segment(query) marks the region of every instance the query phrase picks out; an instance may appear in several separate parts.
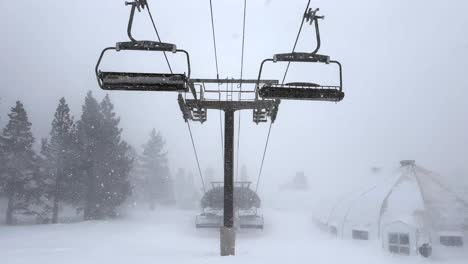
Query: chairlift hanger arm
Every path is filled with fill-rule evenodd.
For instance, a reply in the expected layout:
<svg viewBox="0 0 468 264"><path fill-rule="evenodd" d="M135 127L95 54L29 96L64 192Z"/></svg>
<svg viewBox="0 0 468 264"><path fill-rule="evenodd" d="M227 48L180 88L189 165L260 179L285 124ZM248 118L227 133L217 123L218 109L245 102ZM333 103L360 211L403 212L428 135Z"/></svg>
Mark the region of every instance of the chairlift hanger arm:
<svg viewBox="0 0 468 264"><path fill-rule="evenodd" d="M136 0L132 2L125 2L125 5L131 5L131 9L128 23L127 30L127 34L130 40L134 42L136 42L136 41L132 35L132 29L135 11L136 8L140 13L142 8L143 9L144 9L146 5L146 0Z"/></svg>
<svg viewBox="0 0 468 264"><path fill-rule="evenodd" d="M311 8L310 8L304 13L304 17L307 23L308 21L311 26L314 22L314 24L316 36L316 47L312 53L316 54L315 53L320 49L321 43L320 33L319 29L319 25L318 20L320 19L324 20L324 16L318 16L317 13L319 10L319 8L318 8L314 10Z"/></svg>

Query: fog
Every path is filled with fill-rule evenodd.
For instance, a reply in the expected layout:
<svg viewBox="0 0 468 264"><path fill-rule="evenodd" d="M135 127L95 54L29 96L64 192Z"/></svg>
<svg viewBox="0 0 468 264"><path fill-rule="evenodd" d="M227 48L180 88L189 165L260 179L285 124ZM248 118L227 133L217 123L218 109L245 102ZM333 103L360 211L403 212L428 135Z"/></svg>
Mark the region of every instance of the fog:
<svg viewBox="0 0 468 264"><path fill-rule="evenodd" d="M321 23L322 51L343 63L345 100L338 104L285 101L281 103L278 118L273 127L264 169L266 189L270 181L281 181L281 177L303 170L316 181L331 180L344 183L354 181L356 174L372 166L395 167L400 159L411 158L441 173L467 175L468 111L466 101L468 81L465 77L468 66L468 19L463 12L468 8L464 1L402 1L313 1L312 6L320 8L326 19ZM78 119L84 96L89 89L100 99L105 93L98 89L93 71L98 56L102 48L126 39L127 8L115 1L57 3L53 1L8 1L0 4L3 11L1 33L4 37L1 43L1 123L6 124L6 113L16 100L21 99L29 112L36 138L47 137L53 112L60 97L65 96ZM125 140L136 146L142 145L152 127L160 130L167 142L171 167L196 171L191 142L173 93L111 92L111 96L121 117ZM248 3L244 78L256 78L261 59L291 50L305 1L253 1ZM188 1L154 1L152 7L163 41L175 43L190 52L194 77L215 78L215 73L208 2ZM218 1L214 3L220 74L222 78L239 77L242 28L242 1ZM253 175L258 171L268 126L251 123L251 111L242 113L239 164L245 164ZM218 113L210 110L206 124L192 124L202 167L212 166L222 173ZM137 14L134 35L141 39L154 39L154 34L147 16ZM310 51L315 46L312 28L306 27L296 50ZM147 59L139 56L137 63L146 67L166 66L161 58ZM132 56L114 56L121 66L132 61ZM290 78L307 75L307 71L295 72L292 66ZM171 62L181 67L180 58L171 58ZM284 66L276 66L281 68L276 76L280 76Z"/></svg>
<svg viewBox="0 0 468 264"><path fill-rule="evenodd" d="M343 64L343 90L346 96L340 103L282 100L276 120L272 127L259 190L259 194L274 199L279 186L287 185L297 172L304 172L312 192L325 199L335 199L344 193L383 181L378 175L369 173L373 166L390 172L399 167L400 160L409 159L437 173L439 180L465 196L468 185L468 37L468 2L460 0L438 1L315 0L310 4L326 17L319 23L322 43L320 53L329 55ZM32 125L36 150L40 150L40 139L49 136L53 116L60 98L65 97L76 120L80 118L85 96L90 90L99 101L109 93L123 130L122 138L139 151L154 127L165 138L170 172L174 176L180 167L197 176L198 170L187 126L182 117L175 93L103 91L98 87L94 70L101 50L127 38L126 31L129 9L121 0L79 1L23 1L1 1L0 32L0 127L7 125L10 108L19 100L23 101ZM150 4L162 41L172 43L190 53L192 78L216 78L209 1L173 0L169 1L153 0ZM244 68L244 79L257 79L261 61L275 54L291 52L306 0L257 0L247 2ZM220 78L240 78L241 60L243 1L217 0L213 4ZM239 170L245 165L251 181L256 182L270 123L254 124L251 110L235 113L235 147L240 137L239 146L234 151ZM223 166L219 111L209 110L207 123L190 122L202 171L213 167L216 179L222 180ZM162 55L131 53L115 53L105 57L102 68L132 71L168 71ZM336 81L333 71L293 64L289 70L288 81ZM137 39L155 40L155 35L146 11L135 15L133 35ZM295 51L311 52L315 47L315 34L312 26L305 25ZM264 78L281 80L286 64L274 64L265 68ZM182 56L167 54L175 72L186 72ZM201 185L198 175L194 184Z"/></svg>

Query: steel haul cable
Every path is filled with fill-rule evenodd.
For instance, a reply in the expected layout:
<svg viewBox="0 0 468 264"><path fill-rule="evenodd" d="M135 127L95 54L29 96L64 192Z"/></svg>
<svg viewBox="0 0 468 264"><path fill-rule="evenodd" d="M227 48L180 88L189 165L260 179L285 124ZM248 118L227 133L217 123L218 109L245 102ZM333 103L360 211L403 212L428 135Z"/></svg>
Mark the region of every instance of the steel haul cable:
<svg viewBox="0 0 468 264"><path fill-rule="evenodd" d="M216 38L215 31L214 18L213 11L212 0L209 1L210 7L211 21L212 29L212 33L213 43L215 62L217 79L219 80L219 71L218 62L217 51ZM222 156L223 161L224 159L224 145L223 141L224 139L223 135L222 114L220 110L219 113L220 133ZM218 85L219 102L221 100L221 96L219 84Z"/></svg>
<svg viewBox="0 0 468 264"><path fill-rule="evenodd" d="M190 124L187 120L187 125L189 132L194 152L200 177L202 184L203 192L206 193L206 190L202 172L201 169L197 152L193 136L190 125ZM147 10L149 15L155 32L159 42L162 42L158 31L154 20L147 0L146 3ZM170 63L165 52L164 51L164 55L171 74L173 73Z"/></svg>
<svg viewBox="0 0 468 264"><path fill-rule="evenodd" d="M273 123L270 123L270 126L268 132L264 149L263 155L259 172L257 180L256 188L255 192L257 192L259 184L263 169L264 162L268 145L272 126ZM311 0L309 0L306 6L297 35L293 47L292 52L294 52L296 48L299 39L303 26L306 17L305 15L307 12L309 8ZM284 84L285 79L287 75L290 66L290 62L289 61L282 80L282 84Z"/></svg>
<svg viewBox="0 0 468 264"><path fill-rule="evenodd" d="M263 154L260 168L259 173L257 180L256 186L255 193L257 193L259 184L260 183L260 179L262 174L263 167L266 154L267 149L270 136L272 125L274 123L270 123L270 124L267 136L265 145Z"/></svg>
<svg viewBox="0 0 468 264"><path fill-rule="evenodd" d="M311 0L309 0L307 4L306 8L304 12L304 15L301 22L296 39L293 47L292 52L294 52L296 48L299 38L300 35L303 27L304 22L306 18L305 14L306 14L309 8ZM284 83L286 78L290 65L291 62L288 62L287 67L282 80L282 86Z"/></svg>
<svg viewBox="0 0 468 264"><path fill-rule="evenodd" d="M191 129L190 124L191 123L187 122L187 126L190 134L192 144L194 152L198 167L198 169L201 181L202 182L203 192L206 193L206 190L204 181L201 169L199 162L198 156L196 148L193 137Z"/></svg>
<svg viewBox="0 0 468 264"><path fill-rule="evenodd" d="M240 79L242 80L243 78L243 74L244 56L245 40L245 36L246 20L247 0L244 0L243 24L242 45L241 58ZM239 112L238 115L238 133L237 148L236 169L236 179L238 175L239 160L240 144L240 140L241 120L241 112ZM240 88L239 95L239 100L241 100L242 90L242 83L240 83L239 88Z"/></svg>
<svg viewBox="0 0 468 264"><path fill-rule="evenodd" d="M146 1L146 5L149 16L155 32L159 42L162 42L154 20L149 6L148 1ZM172 75L173 71L172 69L166 53L167 52L163 52L164 56L168 66L171 73Z"/></svg>

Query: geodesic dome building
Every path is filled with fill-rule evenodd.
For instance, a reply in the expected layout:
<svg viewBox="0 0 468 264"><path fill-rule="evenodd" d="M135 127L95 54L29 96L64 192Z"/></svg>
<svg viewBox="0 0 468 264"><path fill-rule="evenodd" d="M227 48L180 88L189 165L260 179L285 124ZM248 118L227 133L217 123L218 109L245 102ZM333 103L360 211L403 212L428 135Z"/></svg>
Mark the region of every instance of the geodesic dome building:
<svg viewBox="0 0 468 264"><path fill-rule="evenodd" d="M355 194L335 205L330 213L327 225L331 233L335 234L339 237L360 240L380 239L382 247L391 252L404 255L418 255L422 245L430 246L436 250L443 247L452 247L457 248L464 247L468 236L468 203L438 180L438 176L434 173L417 165L413 160L401 161L401 166L395 173L378 184Z"/></svg>

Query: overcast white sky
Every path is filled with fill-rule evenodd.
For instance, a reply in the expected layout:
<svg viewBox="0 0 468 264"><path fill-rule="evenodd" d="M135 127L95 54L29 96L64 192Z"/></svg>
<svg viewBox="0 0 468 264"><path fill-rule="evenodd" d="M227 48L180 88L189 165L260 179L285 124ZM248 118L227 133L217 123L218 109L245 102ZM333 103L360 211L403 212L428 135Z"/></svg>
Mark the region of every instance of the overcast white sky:
<svg viewBox="0 0 468 264"><path fill-rule="evenodd" d="M301 169L320 186L331 187L356 183L371 166L396 167L400 159L414 159L421 165L451 177L468 177L468 82L467 78L468 60L468 3L462 0L438 1L373 0L351 1L311 1L327 17L321 22L322 52L343 63L345 100L340 103L282 101L277 121L273 127L263 177L265 191L271 182L281 182ZM115 0L85 1L20 1L1 1L0 54L0 125L4 126L9 108L19 99L24 102L30 116L36 138L48 136L52 116L60 97L65 96L78 120L85 94L90 89L99 100L105 93L98 88L94 74L94 67L101 49L126 39L126 30L129 8ZM142 144L153 126L166 137L172 169L182 167L195 172L196 166L187 129L178 107L175 94L112 92L111 97L120 116L125 139L137 148ZM248 0L244 78L256 78L261 59L291 50L306 0ZM208 0L149 0L163 40L174 43L191 53L193 76L215 78L215 72ZM239 77L242 30L243 0L213 0L214 7L220 72L221 77ZM257 175L268 125L251 123L251 111L242 113L240 152L240 164L246 164L251 178ZM210 110L206 124L192 124L202 167L212 166L221 174L222 168L218 113ZM158 56L133 56L118 54L105 62L106 69L149 70L165 70L165 62ZM136 14L135 36L141 39L155 39L147 14ZM315 45L312 27L306 26L298 45L298 51L312 51ZM310 68L291 67L290 80L298 81L322 77L310 74ZM268 68L267 78L281 78L282 66ZM181 58L170 59L175 68L183 71Z"/></svg>

